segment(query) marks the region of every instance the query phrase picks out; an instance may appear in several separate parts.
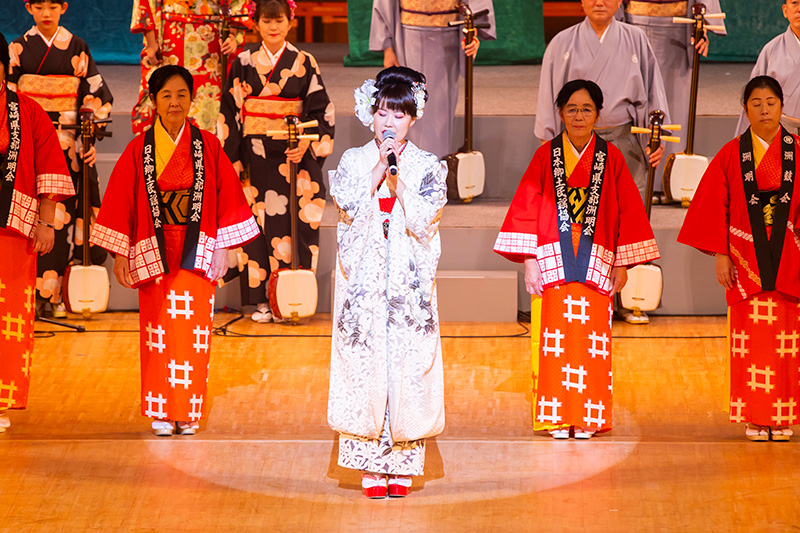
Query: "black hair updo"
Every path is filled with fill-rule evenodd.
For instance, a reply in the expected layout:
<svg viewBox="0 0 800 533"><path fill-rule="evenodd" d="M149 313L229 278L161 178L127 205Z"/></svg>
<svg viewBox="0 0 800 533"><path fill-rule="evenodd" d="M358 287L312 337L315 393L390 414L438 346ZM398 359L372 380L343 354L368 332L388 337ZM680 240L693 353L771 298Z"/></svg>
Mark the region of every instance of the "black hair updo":
<svg viewBox="0 0 800 533"><path fill-rule="evenodd" d="M389 67L378 74L375 85L377 91L374 96L375 102L372 107L373 114L381 107L394 111L402 112L415 118L419 115L413 87L415 83L426 85L426 79L424 75L412 69L405 67ZM425 88L424 97L427 103L428 93Z"/></svg>

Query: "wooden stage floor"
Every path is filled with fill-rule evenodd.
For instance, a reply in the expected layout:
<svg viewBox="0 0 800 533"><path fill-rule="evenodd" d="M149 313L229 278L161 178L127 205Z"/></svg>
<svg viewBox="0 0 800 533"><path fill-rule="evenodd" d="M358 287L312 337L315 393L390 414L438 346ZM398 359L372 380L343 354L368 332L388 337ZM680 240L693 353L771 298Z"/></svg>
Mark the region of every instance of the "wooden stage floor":
<svg viewBox="0 0 800 533"><path fill-rule="evenodd" d="M304 326L260 325L243 320L231 327L236 332L268 336L258 338L214 337L210 378L210 414L195 437L153 437L147 419L139 415L138 318L135 313L109 313L87 322L87 333L61 332L36 340L30 406L25 412L11 412L12 429L0 437L0 531L412 531L794 531L800 529L800 439L787 443L751 443L744 439L742 426L728 423L723 408L725 317L655 318L650 327L614 323L614 431L586 442L556 441L531 429L529 338L518 324L442 324L448 428L429 445L425 475L406 500L372 501L361 497L358 474L336 466L336 438L326 424L330 321L324 316ZM222 324L234 315L219 314L215 323ZM36 324L39 331L59 329L45 324Z"/></svg>

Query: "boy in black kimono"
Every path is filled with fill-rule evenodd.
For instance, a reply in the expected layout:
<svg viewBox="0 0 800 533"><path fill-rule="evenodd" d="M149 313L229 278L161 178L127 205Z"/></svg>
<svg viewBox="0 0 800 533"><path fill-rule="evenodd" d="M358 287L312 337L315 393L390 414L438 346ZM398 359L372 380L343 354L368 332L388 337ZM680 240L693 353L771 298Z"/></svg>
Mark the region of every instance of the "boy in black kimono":
<svg viewBox="0 0 800 533"><path fill-rule="evenodd" d="M53 121L62 124L77 124L79 108L87 107L93 109L97 119L107 118L110 113L113 97L94 63L87 44L59 24L60 18L68 8L67 2L56 0L27 0L26 7L36 23L31 29L9 45L10 65L7 85L33 98L47 111ZM80 263L82 256L83 233L82 228L81 178L84 156L90 167L90 186L91 202L95 213L99 210L100 198L95 162L96 154L94 147L83 155L81 135L74 130L59 129L59 139L78 195L57 204L55 244L51 252L39 258L37 266L37 313L41 315L46 302L50 301L53 317L60 318L66 317L61 288L64 272L70 260L70 246L74 243L73 260ZM92 246L92 264L103 264L107 252Z"/></svg>

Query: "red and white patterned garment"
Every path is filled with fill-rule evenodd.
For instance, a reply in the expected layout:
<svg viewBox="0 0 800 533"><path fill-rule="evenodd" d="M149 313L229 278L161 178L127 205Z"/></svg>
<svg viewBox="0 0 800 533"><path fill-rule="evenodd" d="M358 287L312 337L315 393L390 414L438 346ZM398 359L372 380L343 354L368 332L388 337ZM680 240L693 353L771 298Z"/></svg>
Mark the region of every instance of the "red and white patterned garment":
<svg viewBox="0 0 800 533"><path fill-rule="evenodd" d="M613 310L612 298L578 282L571 282L545 289L542 295L538 359L533 368L534 389L533 402L534 430L552 430L573 426L589 428L599 432L611 430L612 396L611 329ZM572 224L573 250L577 253L581 230L580 224Z"/></svg>
<svg viewBox="0 0 800 533"><path fill-rule="evenodd" d="M728 142L713 159L699 185L677 240L711 255L722 254L729 256L735 268L735 284L725 294L729 306L730 386L730 422L748 422L764 426L785 426L800 423L800 355L797 350L800 343L800 232L797 228L800 223L800 164L797 147L800 138L794 136L788 141L794 144L794 153L786 157L782 153L780 132L766 148L749 130L742 135L752 135L753 157L755 161L755 179L759 193L776 198L762 208L767 239L772 243L772 236L777 233L776 207L784 177L782 163L785 158L794 169L794 179L779 263L775 273L774 290L764 290L742 175L740 137Z"/></svg>
<svg viewBox="0 0 800 533"><path fill-rule="evenodd" d="M163 227L169 273L156 281L145 284L139 289L142 416L179 421L198 421L202 416L207 396L208 373L213 320L213 311L215 286L200 274L179 268L186 226L168 225Z"/></svg>
<svg viewBox="0 0 800 533"><path fill-rule="evenodd" d="M710 255L722 254L729 255L736 269L736 282L731 289L726 291L726 299L729 306L761 292L762 288L754 238L747 207L747 199L743 183L740 158L740 139L736 138L726 144L713 159L700 182L678 237L678 241ZM786 229L775 282L775 289L789 296L800 299L800 162L798 146L800 137L793 136L795 145L794 162L795 175ZM759 140L753 139L754 157L756 161L755 176L759 191L777 190L782 182L781 136L777 134L759 161ZM766 230L771 233L774 229L770 224Z"/></svg>
<svg viewBox="0 0 800 533"><path fill-rule="evenodd" d="M613 144L609 143L604 180L597 213L597 223L594 235L590 263L585 283L608 295L612 287L608 276L612 267L642 264L660 258L658 248L641 199L621 153ZM519 185L494 246L494 251L511 261L522 262L528 257L536 257L543 275L545 287L563 284L565 279L557 221L556 200L551 158L551 141L547 141L537 150ZM567 186L571 188L584 188L589 186L595 140L594 135L573 170L567 160ZM564 141L565 155L569 156L570 144Z"/></svg>
<svg viewBox="0 0 800 533"><path fill-rule="evenodd" d="M114 253L129 257L130 271L135 288L164 274L163 262L160 255L147 194L143 167L145 138L143 133L132 140L116 163L105 192L103 207L98 215L90 241ZM205 174L205 194L203 195L199 234L194 265L195 270L208 273L214 249L235 247L254 239L260 232L245 197L237 174L216 137L202 130L203 162ZM168 167L163 171L192 178L190 136L190 126L188 120L175 152L181 159L182 169L174 170ZM158 140L156 140L156 152L160 151ZM176 163L169 159L170 166Z"/></svg>
<svg viewBox="0 0 800 533"><path fill-rule="evenodd" d="M38 217L39 199L45 195L57 202L75 194L66 163L61 152L56 131L43 109L31 99L23 95L18 95L19 103L10 110L6 85L0 83L0 161L6 160L10 146L9 113L19 117L20 135L19 152L10 208L0 216L7 224L5 228L0 228L0 244L5 260L0 262L0 410L9 408L22 409L26 407L30 380L31 357L34 343L34 303L37 255L32 251L31 239ZM10 186L3 182L0 188Z"/></svg>
<svg viewBox="0 0 800 533"><path fill-rule="evenodd" d="M519 186L494 247L494 251L514 262L522 262L527 258L536 258L543 275L543 294L540 324L532 324L532 331L540 331L539 352L533 354L534 380L534 430L546 430L575 426L607 432L612 426L611 327L612 304L610 275L612 267L631 266L659 258L658 249L637 188L618 149L609 143L604 177L597 213L597 222L592 247L592 256L583 281L565 282L564 259L558 233L555 190L551 159L551 143L547 142L537 150ZM594 154L594 136L579 158L564 133L565 168L571 213L571 219L572 248L566 252L576 255L579 247Z"/></svg>
<svg viewBox="0 0 800 533"><path fill-rule="evenodd" d="M600 431L611 430L612 396L611 334L611 317L613 312L612 299L580 283L573 282L546 289L543 293L538 371L533 380L537 384L534 404L534 430L548 430L572 426L585 427Z"/></svg>
<svg viewBox="0 0 800 533"><path fill-rule="evenodd" d="M761 426L786 426L800 423L800 366L799 362L800 330L800 306L797 300L787 296L778 291L764 291L730 306L730 355L731 359L730 422L749 422Z"/></svg>
<svg viewBox="0 0 800 533"><path fill-rule="evenodd" d="M11 230L0 228L0 244L6 257L14 259L0 262L0 410L9 408L20 409L26 408L30 382L30 373L34 343L36 256L32 251L28 239Z"/></svg>
<svg viewBox="0 0 800 533"><path fill-rule="evenodd" d="M165 258L161 258L144 183L142 156L144 134L132 141L116 165L111 177L92 241L115 253L128 255L135 288L139 288L142 398L142 414L152 418L179 421L196 421L201 418L206 400L215 286L207 277L212 252L216 249L244 244L258 234L258 228L243 193L237 176L216 138L200 129L203 143L204 188L200 221L200 240L205 239L207 246L198 245L193 270L181 267L189 213L188 197L194 184L193 153L190 125L186 124L175 145L159 122L154 129L156 182L159 193L174 191L186 195L187 202L177 209L162 205L162 221L175 217L179 223L163 224ZM139 244L131 246L132 242L155 242L152 250L143 252Z"/></svg>

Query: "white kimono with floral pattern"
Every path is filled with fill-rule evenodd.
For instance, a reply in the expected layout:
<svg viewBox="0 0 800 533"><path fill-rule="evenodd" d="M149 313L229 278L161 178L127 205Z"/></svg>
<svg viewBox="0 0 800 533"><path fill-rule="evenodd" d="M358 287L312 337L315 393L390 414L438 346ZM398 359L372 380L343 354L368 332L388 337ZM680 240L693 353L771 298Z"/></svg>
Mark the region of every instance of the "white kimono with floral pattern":
<svg viewBox="0 0 800 533"><path fill-rule="evenodd" d="M330 173L330 192L339 210L337 233L338 250L336 272L328 420L330 427L341 433L339 464L348 468L393 474L420 475L424 464L424 438L436 435L444 428L443 378L435 278L441 247L438 226L446 199L446 167L432 154L421 150L409 142L399 159L399 177L406 185L403 208L398 199L390 215L380 212L379 199L391 196L385 183L371 196L371 173L379 158L377 144L372 141L362 147L349 149L344 153L336 171ZM384 221L388 219L388 237L384 236Z"/></svg>

